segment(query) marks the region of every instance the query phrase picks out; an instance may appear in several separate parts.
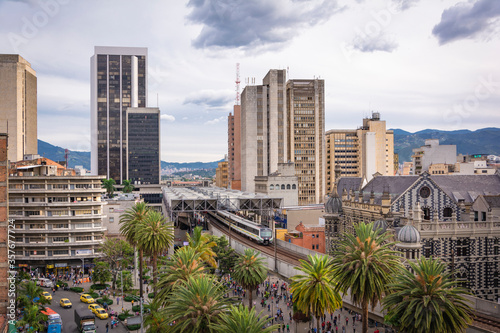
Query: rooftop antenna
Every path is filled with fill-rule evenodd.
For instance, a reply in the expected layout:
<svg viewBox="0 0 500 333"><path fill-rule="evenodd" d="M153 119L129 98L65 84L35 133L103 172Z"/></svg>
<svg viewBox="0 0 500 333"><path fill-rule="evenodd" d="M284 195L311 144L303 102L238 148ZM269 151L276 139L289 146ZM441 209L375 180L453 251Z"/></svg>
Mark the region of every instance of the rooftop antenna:
<svg viewBox="0 0 500 333"><path fill-rule="evenodd" d="M240 105L240 73L239 69L240 65L239 63L236 63L236 78L235 82L236 86L236 96L235 105Z"/></svg>

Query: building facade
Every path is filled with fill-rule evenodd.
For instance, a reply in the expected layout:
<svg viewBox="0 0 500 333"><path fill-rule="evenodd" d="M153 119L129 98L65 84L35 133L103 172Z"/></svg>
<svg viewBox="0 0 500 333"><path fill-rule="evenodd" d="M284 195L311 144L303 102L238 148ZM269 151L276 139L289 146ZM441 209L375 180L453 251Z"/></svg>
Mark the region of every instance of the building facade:
<svg viewBox="0 0 500 333"><path fill-rule="evenodd" d="M160 110L157 108L128 108L126 112L126 131L127 135L126 156L126 178L136 184L160 184L160 154L161 150L160 143Z"/></svg>
<svg viewBox="0 0 500 333"><path fill-rule="evenodd" d="M289 233L285 234L285 241L293 244L307 249L316 251L320 253L325 253L325 226L313 225L305 225L301 222L296 226L294 231Z"/></svg>
<svg viewBox="0 0 500 333"><path fill-rule="evenodd" d="M325 153L325 112L324 89L324 80L313 79L311 80L289 80L286 87L287 107L287 155L289 160L294 162L295 166L295 172L298 178L298 184L299 188L298 199L299 205L306 205L323 203L326 194L325 173L326 166Z"/></svg>
<svg viewBox="0 0 500 333"><path fill-rule="evenodd" d="M336 192L342 199L342 213L333 219L326 218L327 238L331 239L330 246L334 248L344 232L354 233L354 224L374 222L376 226L392 232L400 243L397 247L405 260L414 260L420 256L429 257L437 257L444 261L464 286L470 289L475 296L496 302L500 296L500 218L492 212L500 200L496 199L500 194L500 172L493 175L431 175L425 172L418 176L377 176L363 186L361 178L340 178ZM480 197L487 198L481 201Z"/></svg>
<svg viewBox="0 0 500 333"><path fill-rule="evenodd" d="M30 63L20 56L12 54L1 54L0 60L0 133L5 133L9 135L9 140L8 159L12 162L22 160L25 154L37 154L37 78L36 73L31 67Z"/></svg>
<svg viewBox="0 0 500 333"><path fill-rule="evenodd" d="M127 170L127 133L126 129L127 115L127 107L138 107L143 108L147 106L147 48L123 47L95 47L95 52L91 59L91 167L93 175L103 175L107 178L112 178L119 184L126 178Z"/></svg>
<svg viewBox="0 0 500 333"><path fill-rule="evenodd" d="M233 112L229 114L228 119L228 164L229 188L236 190L241 190L241 105L234 105Z"/></svg>
<svg viewBox="0 0 500 333"><path fill-rule="evenodd" d="M67 170L61 175L56 174L58 168L55 164L46 163L46 159L40 159L31 164L14 165L10 170L9 183L9 218L14 221L15 229L15 257L17 266L32 269L38 269L38 273L56 273L67 272L73 269L80 268L83 262L88 268L93 258L101 256L99 247L102 243L105 229L102 224L102 209L101 195L106 191L100 187L103 176L75 176L71 170Z"/></svg>
<svg viewBox="0 0 500 333"><path fill-rule="evenodd" d="M340 177L362 177L369 181L375 173L382 175L394 175L395 171L394 150L394 137L393 130L386 130L386 121L380 120L380 114L377 112L373 112L371 118L363 118L363 124L359 129L336 130L327 131L326 136L326 180L328 192L332 190L335 180L334 171L335 165L339 165L341 170Z"/></svg>
<svg viewBox="0 0 500 333"><path fill-rule="evenodd" d="M429 166L433 164L448 164L454 165L457 161L457 152L456 145L440 145L439 140L435 139L429 139L425 141L425 145L419 148L413 149L413 153L412 158L413 165L412 174L417 175L421 174L429 170Z"/></svg>
<svg viewBox="0 0 500 333"><path fill-rule="evenodd" d="M288 160L286 153L286 104L285 95L286 71L271 69L263 80L263 85L246 86L241 95L241 191L255 192L255 176L265 176L277 170L278 164Z"/></svg>
<svg viewBox="0 0 500 333"><path fill-rule="evenodd" d="M228 161L226 160L218 163L218 167L216 169L216 181L215 185L218 187L224 188L228 188L229 183L228 172Z"/></svg>
<svg viewBox="0 0 500 333"><path fill-rule="evenodd" d="M298 205L298 178L295 173L294 163L291 162L287 163L278 163L278 170L275 172L267 176L259 176L255 177L255 193L263 193L272 198L283 198L282 203L285 207Z"/></svg>
<svg viewBox="0 0 500 333"><path fill-rule="evenodd" d="M4 133L0 133L0 316L5 316L9 302L8 291L9 293L9 283L7 279L10 275L8 272L10 271L8 258L9 242L9 236L8 201L8 135Z"/></svg>

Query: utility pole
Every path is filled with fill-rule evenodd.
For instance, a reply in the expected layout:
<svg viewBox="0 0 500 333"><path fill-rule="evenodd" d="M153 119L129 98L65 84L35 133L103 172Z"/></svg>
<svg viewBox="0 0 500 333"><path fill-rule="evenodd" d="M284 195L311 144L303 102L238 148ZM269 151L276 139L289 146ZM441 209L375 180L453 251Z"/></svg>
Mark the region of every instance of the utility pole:
<svg viewBox="0 0 500 333"><path fill-rule="evenodd" d="M124 310L124 306L123 308L124 302L124 298L123 294L124 296L123 287L123 269L119 272L121 272L121 284L122 294L121 292L122 300L122 313Z"/></svg>
<svg viewBox="0 0 500 333"><path fill-rule="evenodd" d="M273 238L274 248L275 266L275 271L278 272L277 257L277 242L276 233L276 229L275 225L274 220L271 219L270 223L272 223L273 229Z"/></svg>

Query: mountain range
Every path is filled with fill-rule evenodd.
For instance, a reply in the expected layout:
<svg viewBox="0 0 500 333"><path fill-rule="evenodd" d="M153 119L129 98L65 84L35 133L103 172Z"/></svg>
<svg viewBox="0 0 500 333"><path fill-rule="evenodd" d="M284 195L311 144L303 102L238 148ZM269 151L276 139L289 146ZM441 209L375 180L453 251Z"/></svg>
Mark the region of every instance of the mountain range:
<svg viewBox="0 0 500 333"><path fill-rule="evenodd" d="M457 154L487 154L500 155L500 128L483 128L475 131L465 130L446 131L434 129L427 129L413 133L405 131L401 129L393 129L394 133L394 151L399 154L399 159L400 163L411 160L412 149L417 148L423 145L426 139L440 139L440 144L447 145L453 144L457 146ZM204 169L216 169L220 160L211 162L192 162L182 163L161 161L161 169L189 169L193 170ZM42 140L38 140L38 154L55 161L64 161L65 149L51 144ZM76 165L80 165L89 170L90 168L90 152L69 150L68 165L72 168Z"/></svg>

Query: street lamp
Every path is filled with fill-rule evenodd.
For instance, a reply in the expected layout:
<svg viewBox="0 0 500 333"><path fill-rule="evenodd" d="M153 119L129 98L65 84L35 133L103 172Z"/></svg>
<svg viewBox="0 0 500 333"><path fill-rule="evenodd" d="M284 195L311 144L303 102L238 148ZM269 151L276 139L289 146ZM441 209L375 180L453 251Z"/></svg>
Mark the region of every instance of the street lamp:
<svg viewBox="0 0 500 333"><path fill-rule="evenodd" d="M83 279L84 271L84 258L83 257L81 258L82 262L82 277Z"/></svg>

